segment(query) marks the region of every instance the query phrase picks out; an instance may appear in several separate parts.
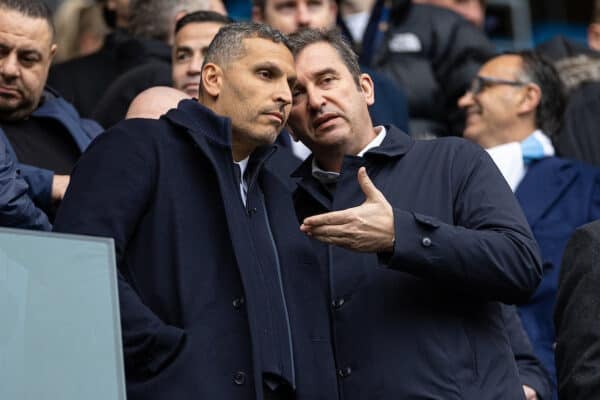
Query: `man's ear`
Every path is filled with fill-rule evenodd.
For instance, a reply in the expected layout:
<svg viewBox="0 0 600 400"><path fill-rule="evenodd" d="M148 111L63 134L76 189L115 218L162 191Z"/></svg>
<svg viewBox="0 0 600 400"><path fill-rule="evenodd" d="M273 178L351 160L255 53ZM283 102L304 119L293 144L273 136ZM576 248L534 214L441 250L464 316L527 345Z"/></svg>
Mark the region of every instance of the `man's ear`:
<svg viewBox="0 0 600 400"><path fill-rule="evenodd" d="M264 23L263 13L263 9L257 6L253 6L252 9L252 21L258 23Z"/></svg>
<svg viewBox="0 0 600 400"><path fill-rule="evenodd" d="M536 108L540 105L542 93L541 89L538 85L533 83L530 83L525 86L525 90L520 102L518 109L518 113L528 113L535 112Z"/></svg>
<svg viewBox="0 0 600 400"><path fill-rule="evenodd" d="M49 56L51 62L56 53L57 49L57 44L52 44L51 46Z"/></svg>
<svg viewBox="0 0 600 400"><path fill-rule="evenodd" d="M375 101L374 84L370 76L365 73L359 74L359 84L362 93L368 106L371 106Z"/></svg>
<svg viewBox="0 0 600 400"><path fill-rule="evenodd" d="M222 86L223 82L223 72L221 68L217 65L213 63L207 63L203 68L201 73L202 85L203 92L207 94L212 97L218 97L221 91Z"/></svg>
<svg viewBox="0 0 600 400"><path fill-rule="evenodd" d="M591 49L598 51L600 51L600 24L598 23L591 23L588 27L588 33L587 31L588 40L588 44Z"/></svg>

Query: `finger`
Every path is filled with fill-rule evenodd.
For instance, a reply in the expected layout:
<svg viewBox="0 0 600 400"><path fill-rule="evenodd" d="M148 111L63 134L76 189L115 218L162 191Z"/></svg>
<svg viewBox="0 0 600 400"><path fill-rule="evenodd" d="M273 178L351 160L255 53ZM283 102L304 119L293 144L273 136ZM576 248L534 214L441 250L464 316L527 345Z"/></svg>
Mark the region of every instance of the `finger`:
<svg viewBox="0 0 600 400"><path fill-rule="evenodd" d="M365 167L361 167L358 171L357 177L360 186L367 199L376 200L380 199L383 195L381 193L374 184L369 177L366 171Z"/></svg>
<svg viewBox="0 0 600 400"><path fill-rule="evenodd" d="M303 221L303 225L311 227L326 225L339 225L344 224L350 221L351 211L353 209L346 209L348 210L337 211L321 214L313 216L307 218Z"/></svg>
<svg viewBox="0 0 600 400"><path fill-rule="evenodd" d="M321 236L325 237L338 238L351 237L351 229L350 225L325 225L317 227L311 227L310 232L311 236Z"/></svg>

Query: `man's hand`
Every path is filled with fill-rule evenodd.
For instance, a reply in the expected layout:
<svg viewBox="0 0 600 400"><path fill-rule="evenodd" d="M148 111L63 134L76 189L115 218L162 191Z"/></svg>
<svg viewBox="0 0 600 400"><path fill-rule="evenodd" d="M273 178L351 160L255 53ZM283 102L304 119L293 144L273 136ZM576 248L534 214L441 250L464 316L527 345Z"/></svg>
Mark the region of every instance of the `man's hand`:
<svg viewBox="0 0 600 400"><path fill-rule="evenodd" d="M53 177L51 195L53 202L60 202L63 198L70 181L70 175L59 175L55 174Z"/></svg>
<svg viewBox="0 0 600 400"><path fill-rule="evenodd" d="M312 237L323 242L348 248L352 250L364 252L393 252L394 234L394 217L392 207L383 195L375 186L368 176L364 167L361 167L358 172L358 182L366 198L365 202L357 207L313 216L306 218L300 228L303 232Z"/></svg>
<svg viewBox="0 0 600 400"><path fill-rule="evenodd" d="M538 400L538 397L536 391L530 387L526 385L523 385L523 389L526 397L526 400Z"/></svg>

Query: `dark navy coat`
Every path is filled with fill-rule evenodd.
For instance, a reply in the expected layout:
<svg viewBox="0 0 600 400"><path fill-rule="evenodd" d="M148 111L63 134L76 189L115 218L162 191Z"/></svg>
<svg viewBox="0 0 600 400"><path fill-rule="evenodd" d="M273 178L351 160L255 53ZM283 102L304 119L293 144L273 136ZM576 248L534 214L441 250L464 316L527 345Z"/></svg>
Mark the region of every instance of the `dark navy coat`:
<svg viewBox="0 0 600 400"><path fill-rule="evenodd" d="M388 133L381 146L369 150L363 157L345 156L335 193L331 197L311 175L311 157L294 174L302 178L294 195L295 206L300 219L310 215L357 206L365 200L357 181L357 170L363 165L376 186L381 190L394 209L395 243L393 254L359 253L315 242L325 266L322 275L331 303L331 317L341 399L462 399L518 399L524 396L506 329L500 302L513 303L526 301L542 278L537 247L522 212L511 191L488 155L479 147L458 138L449 138L430 141L415 141L394 127L388 127Z"/></svg>
<svg viewBox="0 0 600 400"><path fill-rule="evenodd" d="M553 321L553 312L555 304L561 263L565 246L577 227L600 218L600 169L572 160L555 157L547 157L530 165L523 179L517 187L515 194L521 205L540 248L544 273L542 282L528 303L519 307L519 311L524 327L530 338L537 356L548 370L554 385L556 381L556 372L554 354L555 331Z"/></svg>
<svg viewBox="0 0 600 400"><path fill-rule="evenodd" d="M255 342L262 336L269 338L273 349L293 345L297 399L336 399L337 390L327 314L327 304L319 284L319 268L308 241L300 232L294 213L290 192L272 175L258 165L249 182L247 207L243 206L234 176L230 142L230 120L217 116L193 100L185 100L159 120L127 120L106 131L90 147L75 168L70 186L57 215L55 231L112 237L115 241L119 274L119 289L128 399L262 399L262 361ZM261 264L260 247L266 245L279 254L281 285L285 294L292 337L277 335L272 328L281 316L270 302L282 290L265 271L274 266ZM256 236L253 223L267 217L273 237ZM257 195L264 196L267 216L255 201ZM267 307L257 310L256 301L267 296ZM269 149L255 150L250 160L252 165L255 154L262 154ZM261 318L271 322L259 326Z"/></svg>
<svg viewBox="0 0 600 400"><path fill-rule="evenodd" d="M46 215L39 209L34 204L28 195L28 185L18 172L12 157L10 155L4 143L0 140L0 226L49 231L51 227Z"/></svg>
<svg viewBox="0 0 600 400"><path fill-rule="evenodd" d="M73 139L80 151L83 152L94 138L100 134L103 130L101 126L94 121L81 118L73 106L62 98L55 92L47 88L44 93L44 102L31 114L30 118L39 118L50 119L58 122ZM9 155L17 165L18 168L29 185L29 195L40 208L47 212L51 209L52 203L51 198L52 183L54 172L49 170L25 164L19 163L17 159L16 154L4 132L0 128L0 138L6 145Z"/></svg>

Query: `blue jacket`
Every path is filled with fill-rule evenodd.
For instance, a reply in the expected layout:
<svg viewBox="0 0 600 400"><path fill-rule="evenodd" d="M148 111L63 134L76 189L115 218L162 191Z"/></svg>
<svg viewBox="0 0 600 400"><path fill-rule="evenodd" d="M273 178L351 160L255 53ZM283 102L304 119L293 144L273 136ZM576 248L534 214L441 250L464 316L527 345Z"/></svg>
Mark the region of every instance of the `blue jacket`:
<svg viewBox="0 0 600 400"><path fill-rule="evenodd" d="M522 212L512 193L490 158L482 149L461 139L449 138L430 141L415 141L394 127L388 127L388 132L381 146L370 150L362 157L345 156L335 191L331 197L311 175L311 156L294 174L302 178L294 195L295 206L300 219L314 214L357 206L365 200L357 181L357 170L364 165L370 177L393 206L396 237L393 254L358 253L318 242L314 243L323 263L322 278L331 302L331 319L341 399L503 399L520 399L523 394L500 303L524 302L531 294L541 279L541 269L536 245Z"/></svg>
<svg viewBox="0 0 600 400"><path fill-rule="evenodd" d="M45 214L35 206L27 194L28 186L24 179L20 176L6 147L2 141L0 141L0 226L5 227L11 227L49 231L51 227Z"/></svg>
<svg viewBox="0 0 600 400"><path fill-rule="evenodd" d="M48 118L53 119L60 123L71 136L77 145L80 151L83 152L93 139L102 132L103 128L94 121L81 118L73 106L62 98L58 96L55 92L47 88L44 93L44 101L31 115L32 118ZM8 139L0 127L0 138L5 144L11 158L17 163L17 167L29 185L29 196L38 206L46 212L51 209L51 194L53 175L53 171L48 170L25 164L18 163L16 155Z"/></svg>
<svg viewBox="0 0 600 400"><path fill-rule="evenodd" d="M159 120L129 119L106 131L90 146L75 168L70 186L58 212L55 225L56 231L112 237L115 241L119 274L119 290L128 399L262 399L262 376L266 363L258 344L268 339L272 352L293 348L293 370L272 372L294 375L298 399L336 399L337 392L325 297L319 289L319 268L308 241L300 232L296 222L290 193L276 177L261 167L266 149L256 150L251 159L247 207L243 206L234 176L230 142L230 120L216 116L193 100L186 100ZM265 254L274 251L279 255L279 264L265 262ZM288 314L279 307L283 288ZM272 236L260 228L265 220L270 226ZM289 360L282 357L280 366L285 369Z"/></svg>
<svg viewBox="0 0 600 400"><path fill-rule="evenodd" d="M553 321L553 313L563 252L568 240L577 227L600 218L600 169L586 165L576 161L552 157L547 157L530 165L524 178L519 185L515 193L539 245L542 257L544 274L542 282L528 303L519 307L519 312L524 326L534 347L537 356L548 370L554 386L556 382L556 373L554 354L555 331Z"/></svg>

